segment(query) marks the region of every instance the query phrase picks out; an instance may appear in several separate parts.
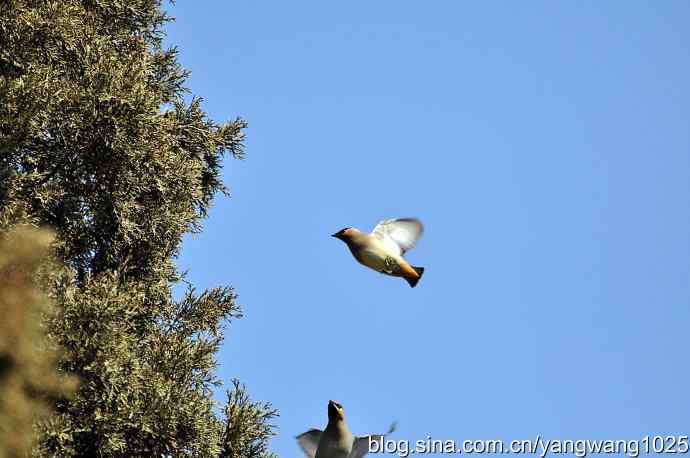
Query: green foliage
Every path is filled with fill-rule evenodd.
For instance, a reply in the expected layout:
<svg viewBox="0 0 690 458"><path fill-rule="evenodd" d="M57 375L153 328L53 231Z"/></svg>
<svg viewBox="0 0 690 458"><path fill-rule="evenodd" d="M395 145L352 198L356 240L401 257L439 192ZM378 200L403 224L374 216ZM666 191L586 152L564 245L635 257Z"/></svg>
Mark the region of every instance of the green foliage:
<svg viewBox="0 0 690 458"><path fill-rule="evenodd" d="M243 385L235 378L232 390L227 391L227 403L224 410L226 425L222 438L223 451L221 455L224 458L258 457L276 456L267 452L267 442L273 433L269 421L278 414L269 404L252 403L249 398Z"/></svg>
<svg viewBox="0 0 690 458"><path fill-rule="evenodd" d="M23 229L6 234L0 245L0 344L0 458L24 457L28 453L34 440L33 423L50 412L51 400L60 399L74 391L75 381L58 373L56 369L57 354L49 345L42 323L45 316L54 313L53 305L37 288L34 280L48 251L48 247L51 237L48 233Z"/></svg>
<svg viewBox="0 0 690 458"><path fill-rule="evenodd" d="M266 442L274 432L268 422L277 414L268 405L250 402L240 385L233 386L223 419L216 415L211 390L218 384L215 355L222 341L223 324L242 315L233 290L225 286L198 294L191 288L181 300L173 300L171 288L184 279L173 264L185 233L198 231L216 192L226 192L220 178L222 156L243 157L243 120L218 125L204 113L200 99L183 100L186 72L177 61L176 49L162 49L162 26L168 21L158 0L74 0L52 1L0 1L0 143L0 231L5 232L20 224L49 225L56 231L55 253L67 270L45 277L43 283L61 313L44 320L52 343L64 349L60 370L80 377L79 389L73 399L56 399L57 414L38 425L40 441L34 456L201 456L266 457Z"/></svg>

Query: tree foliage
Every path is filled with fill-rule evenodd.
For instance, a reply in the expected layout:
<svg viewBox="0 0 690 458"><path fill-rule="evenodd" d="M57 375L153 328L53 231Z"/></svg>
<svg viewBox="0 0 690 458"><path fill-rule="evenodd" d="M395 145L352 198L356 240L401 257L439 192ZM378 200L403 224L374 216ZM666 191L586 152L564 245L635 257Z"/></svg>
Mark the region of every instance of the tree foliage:
<svg viewBox="0 0 690 458"><path fill-rule="evenodd" d="M48 276L43 283L61 313L45 319L50 341L64 349L59 369L81 379L75 397L55 400L56 414L39 425L39 446L34 451L35 456L204 456L263 457L269 455L265 445L273 430L269 422L277 413L267 404L250 402L240 384L232 387L225 417L217 414L211 391L218 384L215 355L222 341L223 324L242 315L233 288L221 287L199 293L190 288L181 300L174 300L171 287L183 280L174 263L184 234L198 231L216 192L227 192L220 178L222 156L243 157L243 119L218 125L205 114L199 98L184 100L186 72L178 62L176 49L162 47L163 27L168 20L158 0L72 0L52 1L6 0L0 3L0 229L4 234L19 225L50 226L55 232L54 253L65 268L64 274Z"/></svg>

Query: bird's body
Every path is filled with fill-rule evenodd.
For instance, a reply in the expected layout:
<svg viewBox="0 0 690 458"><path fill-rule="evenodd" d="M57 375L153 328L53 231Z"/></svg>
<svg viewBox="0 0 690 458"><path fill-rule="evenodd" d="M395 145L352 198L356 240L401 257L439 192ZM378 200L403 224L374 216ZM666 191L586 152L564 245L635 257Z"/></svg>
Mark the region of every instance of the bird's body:
<svg viewBox="0 0 690 458"><path fill-rule="evenodd" d="M414 278L418 276L414 270L405 259L394 251L390 249L378 238L370 234L360 232L353 236L348 246L356 260L365 266L382 273L394 276L408 276Z"/></svg>
<svg viewBox="0 0 690 458"><path fill-rule="evenodd" d="M314 458L348 458L352 450L354 443L355 437L350 431L345 421L333 422L329 422L320 441ZM323 436L329 439L323 441Z"/></svg>
<svg viewBox="0 0 690 458"><path fill-rule="evenodd" d="M379 223L371 234L364 233L355 228L346 228L333 235L346 243L356 260L363 265L383 274L404 278L413 288L421 277L424 271L423 267L413 267L403 258L403 254L412 247L423 231L423 226L418 220L411 218L386 220Z"/></svg>
<svg viewBox="0 0 690 458"><path fill-rule="evenodd" d="M369 442L383 439L383 435L353 436L345 420L342 406L335 401L329 401L328 408L328 424L324 431L312 429L296 437L300 446L308 458L362 458L369 450ZM392 424L387 434L393 432L396 424Z"/></svg>

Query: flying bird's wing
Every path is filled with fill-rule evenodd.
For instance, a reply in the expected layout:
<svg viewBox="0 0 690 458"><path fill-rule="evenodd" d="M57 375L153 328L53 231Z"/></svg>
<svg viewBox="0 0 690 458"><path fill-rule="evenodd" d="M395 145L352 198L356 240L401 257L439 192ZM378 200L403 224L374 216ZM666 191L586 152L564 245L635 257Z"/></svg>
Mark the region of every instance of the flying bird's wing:
<svg viewBox="0 0 690 458"><path fill-rule="evenodd" d="M313 458L315 457L318 446L322 433L322 431L317 429L310 429L310 430L296 437L299 444L305 454L308 458Z"/></svg>
<svg viewBox="0 0 690 458"><path fill-rule="evenodd" d="M369 452L369 443L382 440L387 434L394 432L397 426L397 422L393 422L388 430L385 435L379 434L374 434L363 436L356 436L354 442L352 450L348 458L361 458Z"/></svg>
<svg viewBox="0 0 690 458"><path fill-rule="evenodd" d="M379 222L371 233L380 240L390 249L402 256L405 252L414 247L416 241L421 235L423 231L423 227L421 222L414 218L403 218L399 219L390 219Z"/></svg>

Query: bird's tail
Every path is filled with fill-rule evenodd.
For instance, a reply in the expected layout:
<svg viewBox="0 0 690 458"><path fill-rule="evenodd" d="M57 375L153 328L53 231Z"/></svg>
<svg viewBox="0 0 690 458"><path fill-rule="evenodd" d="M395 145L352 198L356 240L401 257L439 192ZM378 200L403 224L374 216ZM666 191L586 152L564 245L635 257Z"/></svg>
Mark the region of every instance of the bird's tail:
<svg viewBox="0 0 690 458"><path fill-rule="evenodd" d="M414 288L422 277L424 271L424 267L421 267L411 266L415 271L418 275L417 277L413 278L408 277L404 277L410 286L410 287Z"/></svg>

